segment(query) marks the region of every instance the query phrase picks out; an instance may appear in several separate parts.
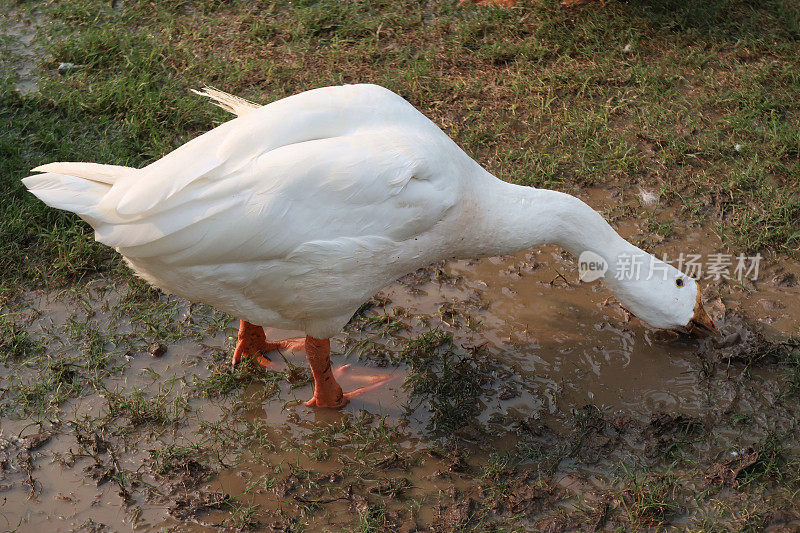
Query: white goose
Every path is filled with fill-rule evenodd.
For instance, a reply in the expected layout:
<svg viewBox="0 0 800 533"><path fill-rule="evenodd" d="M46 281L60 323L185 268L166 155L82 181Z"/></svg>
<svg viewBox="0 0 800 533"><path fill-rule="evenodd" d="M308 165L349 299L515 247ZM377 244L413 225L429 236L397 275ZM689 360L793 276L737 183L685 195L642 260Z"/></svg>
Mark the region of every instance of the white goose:
<svg viewBox="0 0 800 533"><path fill-rule="evenodd" d="M702 307L698 286L692 279L622 239L597 212L571 195L509 184L494 177L462 151L444 132L400 96L376 85L347 85L310 90L262 107L212 89L204 92L239 117L207 132L142 169L89 163L53 163L34 168L39 173L22 180L29 190L49 206L75 212L95 228L95 239L117 250L139 276L165 291L214 306L242 320L233 362L244 356L269 364L262 354L276 348L305 346L316 384L310 406L342 407L358 390L344 394L331 371L329 338L338 332L366 299L407 272L444 259L508 254L546 243L557 243L577 256L588 250L604 258L611 274L632 257L638 258L641 276L605 276L606 284L628 310L657 329L715 329ZM262 326L304 330L307 338L268 343Z"/></svg>

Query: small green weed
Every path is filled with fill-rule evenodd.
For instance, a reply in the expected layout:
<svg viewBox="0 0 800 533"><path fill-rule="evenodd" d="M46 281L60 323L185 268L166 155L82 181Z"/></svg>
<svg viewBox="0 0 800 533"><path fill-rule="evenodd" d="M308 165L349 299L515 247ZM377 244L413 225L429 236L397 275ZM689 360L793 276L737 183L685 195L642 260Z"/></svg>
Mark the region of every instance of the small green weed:
<svg viewBox="0 0 800 533"><path fill-rule="evenodd" d="M680 511L681 507L677 501L679 485L675 476L670 473L648 473L638 476L628 473L628 487L625 491L622 502L627 516L632 526L636 528L649 527L656 527L665 523L674 515Z"/></svg>
<svg viewBox="0 0 800 533"><path fill-rule="evenodd" d="M142 391L138 390L128 394L117 391L106 391L105 396L107 404L105 418L110 421L121 418L127 419L131 428L144 425L166 425L176 423L188 408L183 398L177 396L170 400L169 395L171 390L162 388L155 396L149 397Z"/></svg>
<svg viewBox="0 0 800 533"><path fill-rule="evenodd" d="M28 332L22 327L17 324L6 315L0 316L0 361L6 362L10 361L15 362L30 358L40 352L42 348L38 343L32 340Z"/></svg>
<svg viewBox="0 0 800 533"><path fill-rule="evenodd" d="M439 330L431 330L408 342L405 348L396 354L395 361L407 364L410 368L410 373L404 385L413 398L419 398L419 402L426 401L432 416L429 429L445 434L451 433L469 423L473 419L479 408L479 397L482 391L485 378L477 367L475 358L458 352L453 342L452 336Z"/></svg>
<svg viewBox="0 0 800 533"><path fill-rule="evenodd" d="M187 460L195 460L203 453L200 445L194 444L182 446L171 445L155 449L149 451L151 459L154 463L153 470L156 474L163 475L169 474L185 467Z"/></svg>

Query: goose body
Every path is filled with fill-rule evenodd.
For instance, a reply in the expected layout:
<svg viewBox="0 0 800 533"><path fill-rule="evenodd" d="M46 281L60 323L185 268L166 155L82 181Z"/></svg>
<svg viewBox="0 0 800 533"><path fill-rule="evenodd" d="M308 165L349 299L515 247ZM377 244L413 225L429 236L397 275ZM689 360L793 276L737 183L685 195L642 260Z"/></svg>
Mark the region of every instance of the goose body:
<svg viewBox="0 0 800 533"><path fill-rule="evenodd" d="M167 292L212 305L251 324L303 330L313 339L327 339L339 331L364 301L402 275L438 260L508 253L548 242L558 243L577 254L589 249L601 255L613 266L619 253L641 254L650 265L661 262L621 239L599 215L574 196L507 184L488 173L457 146L443 131L399 95L375 85L347 85L310 90L260 107L221 93L209 94L239 116L194 139L142 169L85 163L53 163L33 169L41 173L24 179L26 187L49 205L76 212L94 227L97 240L116 249L138 275ZM681 327L696 317L697 286L688 277L685 291L675 291L674 281L684 275L667 265L669 275L663 283L624 282L606 277L607 284L633 312L656 327Z"/></svg>

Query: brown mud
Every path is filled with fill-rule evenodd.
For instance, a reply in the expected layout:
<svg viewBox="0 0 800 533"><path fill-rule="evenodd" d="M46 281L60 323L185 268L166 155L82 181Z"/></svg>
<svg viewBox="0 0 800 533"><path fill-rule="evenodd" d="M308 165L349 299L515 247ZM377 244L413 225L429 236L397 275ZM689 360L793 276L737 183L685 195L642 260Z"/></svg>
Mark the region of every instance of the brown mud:
<svg viewBox="0 0 800 533"><path fill-rule="evenodd" d="M342 412L304 407L312 391L303 353L272 353L270 370L228 368L237 323L210 310L162 295L138 295L125 284L101 278L66 291L32 291L5 313L42 347L31 359L5 359L0 369L3 391L0 424L0 528L12 530L152 530L205 531L217 528L283 530L359 527L363 530L446 530L498 523L529 530L596 529L688 523L691 514L677 497L656 505L644 503L655 487L674 487L673 472L685 472L703 490L739 491L774 450L764 436L787 437L783 457L797 455L798 391L787 390L787 358L800 324L799 265L765 257L757 281L703 280L704 300L721 333L718 338L695 340L653 330L622 310L599 283L579 283L574 260L553 246L509 256L435 265L406 276L368 302L332 344L335 365L351 365L340 379L345 390L357 389L371 374L390 374L390 383L355 398ZM583 197L613 220L622 235L660 256L721 251L720 242L708 228L696 227L651 243L653 233L625 216L631 207L605 190L591 190ZM798 516L786 511L765 523L797 525ZM267 330L268 338L285 338L301 332ZM649 467L642 482L631 467Z"/></svg>
<svg viewBox="0 0 800 533"><path fill-rule="evenodd" d="M37 68L41 60L43 48L37 40L39 29L47 21L38 9L27 10L19 9L10 9L0 13L0 64L7 63L10 67L9 72L13 72L15 89L23 94L29 94L37 91L39 75Z"/></svg>

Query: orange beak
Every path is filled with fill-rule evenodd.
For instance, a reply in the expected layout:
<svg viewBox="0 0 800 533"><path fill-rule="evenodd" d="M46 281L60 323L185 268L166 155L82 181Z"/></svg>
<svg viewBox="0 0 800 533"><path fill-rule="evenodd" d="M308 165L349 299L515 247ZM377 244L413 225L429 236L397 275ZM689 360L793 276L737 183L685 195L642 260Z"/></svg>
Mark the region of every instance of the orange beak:
<svg viewBox="0 0 800 533"><path fill-rule="evenodd" d="M718 331L713 321L702 306L699 288L698 289L696 304L693 315L686 327L689 334L697 336L706 336L710 334L717 334Z"/></svg>

